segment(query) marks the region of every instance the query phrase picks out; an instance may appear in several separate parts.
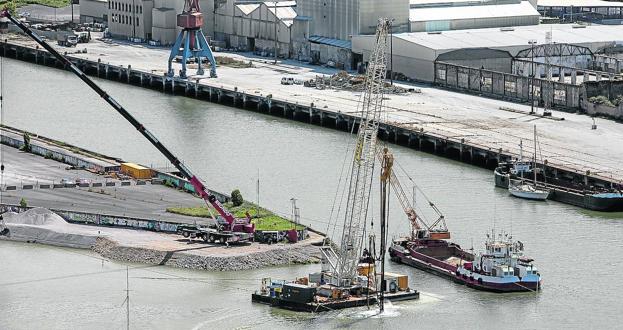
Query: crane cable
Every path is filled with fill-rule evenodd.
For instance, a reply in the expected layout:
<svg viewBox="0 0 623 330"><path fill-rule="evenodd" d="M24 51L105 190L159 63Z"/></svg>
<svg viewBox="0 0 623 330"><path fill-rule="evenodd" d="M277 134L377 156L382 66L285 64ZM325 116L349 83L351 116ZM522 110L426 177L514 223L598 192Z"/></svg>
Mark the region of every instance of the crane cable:
<svg viewBox="0 0 623 330"><path fill-rule="evenodd" d="M3 109L4 87L4 75L3 56L0 56L0 129L4 128L3 115ZM0 207L4 207L3 201L4 179L4 151L0 143ZM0 210L0 236L8 235L8 229L5 225L3 217L4 210Z"/></svg>

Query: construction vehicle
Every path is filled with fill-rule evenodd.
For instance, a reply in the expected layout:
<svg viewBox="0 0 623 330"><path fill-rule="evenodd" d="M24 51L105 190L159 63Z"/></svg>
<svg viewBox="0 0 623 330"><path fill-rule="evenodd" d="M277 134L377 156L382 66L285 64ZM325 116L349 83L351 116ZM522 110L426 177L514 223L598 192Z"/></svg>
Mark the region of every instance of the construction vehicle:
<svg viewBox="0 0 623 330"><path fill-rule="evenodd" d="M195 175L141 123L119 103L85 74L67 58L61 54L50 45L42 39L23 23L11 15L9 11L5 8L0 13L0 18L7 18L27 35L44 48L84 82L109 104L146 138L159 151L176 167L182 177L188 180L193 187L196 194L217 211L220 216L211 229L200 233L202 237L207 234L208 241L211 236L218 237L221 243L227 243L244 242L252 240L255 231L255 227L247 213L247 218L239 219L235 218L221 203L204 185L200 179ZM202 230L202 228L195 226L197 230Z"/></svg>
<svg viewBox="0 0 623 330"><path fill-rule="evenodd" d="M73 34L66 34L62 36L59 38L58 43L59 46L68 47L76 47L78 40L77 36Z"/></svg>

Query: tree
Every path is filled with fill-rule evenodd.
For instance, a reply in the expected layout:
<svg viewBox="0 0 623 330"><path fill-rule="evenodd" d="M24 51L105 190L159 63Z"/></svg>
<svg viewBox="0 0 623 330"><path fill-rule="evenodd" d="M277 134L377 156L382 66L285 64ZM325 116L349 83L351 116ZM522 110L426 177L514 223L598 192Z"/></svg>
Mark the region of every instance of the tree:
<svg viewBox="0 0 623 330"><path fill-rule="evenodd" d="M27 201L23 198L21 198L20 202L20 206L24 208L28 207L27 206Z"/></svg>
<svg viewBox="0 0 623 330"><path fill-rule="evenodd" d="M30 138L29 134L26 132L24 132L23 135L24 144L22 148L23 151L29 152L31 151Z"/></svg>
<svg viewBox="0 0 623 330"><path fill-rule="evenodd" d="M242 196L239 190L237 189L231 192L231 199L233 206L238 206L242 205L244 201Z"/></svg>

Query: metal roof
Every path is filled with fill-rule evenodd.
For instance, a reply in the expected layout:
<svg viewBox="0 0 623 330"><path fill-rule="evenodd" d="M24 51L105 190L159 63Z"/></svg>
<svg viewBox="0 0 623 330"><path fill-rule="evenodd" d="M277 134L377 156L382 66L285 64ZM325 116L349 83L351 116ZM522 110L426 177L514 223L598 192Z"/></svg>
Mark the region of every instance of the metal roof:
<svg viewBox="0 0 623 330"><path fill-rule="evenodd" d="M311 36L307 39L313 43L324 44L336 47L343 48L351 49L351 41L329 38L318 36Z"/></svg>
<svg viewBox="0 0 623 330"><path fill-rule="evenodd" d="M619 2L598 0L538 0L538 6L543 7L568 7L572 6L577 7L623 7L623 3Z"/></svg>
<svg viewBox="0 0 623 330"><path fill-rule="evenodd" d="M578 44L600 42L609 42L623 40L621 32L621 26L607 25L592 25L581 28L573 28L578 25L568 24L551 24L547 25L522 26L511 28L495 28L460 30L444 31L440 33L432 33L422 32L394 34L394 37L435 50L448 50L464 48L477 48L484 47L497 48L528 45L528 40L536 40L539 45L546 42L546 32L552 31L552 42L559 43Z"/></svg>
<svg viewBox="0 0 623 330"><path fill-rule="evenodd" d="M488 5L445 6L439 7L422 7L410 8L410 22L440 21L441 20L445 21L465 19L492 18L507 17L530 16L540 16L539 12L527 1L521 1L521 3L510 4Z"/></svg>
<svg viewBox="0 0 623 330"><path fill-rule="evenodd" d="M244 15L248 15L258 8L259 8L260 4L237 4L236 7L240 10L241 10Z"/></svg>

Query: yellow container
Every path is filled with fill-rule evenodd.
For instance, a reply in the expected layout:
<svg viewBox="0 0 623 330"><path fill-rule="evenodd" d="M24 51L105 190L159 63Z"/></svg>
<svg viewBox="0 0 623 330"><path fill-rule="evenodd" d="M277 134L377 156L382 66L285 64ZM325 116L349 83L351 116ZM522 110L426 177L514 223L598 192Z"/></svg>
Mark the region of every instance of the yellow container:
<svg viewBox="0 0 623 330"><path fill-rule="evenodd" d="M360 263L358 266L358 274L361 276L366 276L366 277L370 274L374 274L374 264L366 263Z"/></svg>
<svg viewBox="0 0 623 330"><path fill-rule="evenodd" d="M132 163L122 163L121 166L121 172L132 177L136 179L149 179L152 177L152 173L151 169Z"/></svg>
<svg viewBox="0 0 623 330"><path fill-rule="evenodd" d="M386 279L387 278L395 278L397 282L399 290L406 290L408 287L408 277L409 276L400 274L385 272Z"/></svg>

